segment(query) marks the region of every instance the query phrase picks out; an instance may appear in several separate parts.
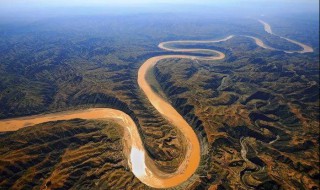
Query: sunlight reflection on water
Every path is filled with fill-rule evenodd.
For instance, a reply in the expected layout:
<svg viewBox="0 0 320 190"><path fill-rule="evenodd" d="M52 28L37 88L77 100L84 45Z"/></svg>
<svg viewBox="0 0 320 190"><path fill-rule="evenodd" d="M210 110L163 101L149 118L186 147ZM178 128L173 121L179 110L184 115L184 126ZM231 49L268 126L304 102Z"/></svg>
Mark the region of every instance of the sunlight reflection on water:
<svg viewBox="0 0 320 190"><path fill-rule="evenodd" d="M145 154L143 150L139 150L138 148L134 147L132 147L130 157L132 165L132 171L137 177L141 177L146 176L146 172L145 157L144 153Z"/></svg>

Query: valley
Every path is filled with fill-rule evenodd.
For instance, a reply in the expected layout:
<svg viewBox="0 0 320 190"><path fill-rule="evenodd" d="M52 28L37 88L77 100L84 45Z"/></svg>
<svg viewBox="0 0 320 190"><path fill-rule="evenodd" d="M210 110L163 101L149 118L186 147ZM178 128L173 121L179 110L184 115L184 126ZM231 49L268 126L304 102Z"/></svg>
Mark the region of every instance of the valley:
<svg viewBox="0 0 320 190"><path fill-rule="evenodd" d="M49 24L40 22L21 30L11 26L10 30L1 30L0 52L0 119L0 188L9 189L159 189L317 189L319 181L319 128L319 72L319 47L309 45L307 33L302 42L273 33L273 27L262 19L240 19L236 21L223 20L214 21L208 17L200 21L200 28L197 19L184 22L160 15L136 17L105 21L103 17L92 18L57 20ZM51 32L46 31L48 27L59 28ZM88 28L76 33L86 23ZM154 20L160 22L159 26L154 26ZM144 34L135 32L142 29Z"/></svg>

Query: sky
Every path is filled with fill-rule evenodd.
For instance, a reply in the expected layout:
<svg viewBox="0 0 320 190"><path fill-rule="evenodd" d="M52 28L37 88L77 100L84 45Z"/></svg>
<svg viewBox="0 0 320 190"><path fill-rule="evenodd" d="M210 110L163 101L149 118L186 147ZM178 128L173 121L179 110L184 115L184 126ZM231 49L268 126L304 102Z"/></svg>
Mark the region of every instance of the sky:
<svg viewBox="0 0 320 190"><path fill-rule="evenodd" d="M22 6L20 5L28 6L32 5L35 6L84 6L107 5L119 5L152 4L160 4L158 3L167 4L229 4L252 3L263 3L268 2L272 3L285 2L289 4L292 3L301 3L308 4L312 3L315 4L319 4L319 0L0 0L0 6Z"/></svg>
<svg viewBox="0 0 320 190"><path fill-rule="evenodd" d="M79 12L87 14L97 14L96 10L87 8L99 8L102 13L109 12L127 12L125 13L134 12L163 12L168 11L175 12L184 11L185 13L189 13L197 11L208 10L206 11L218 10L222 12L238 12L242 11L243 13L250 12L264 12L262 11L277 12L287 11L296 12L298 11L303 12L312 12L319 13L319 0L0 0L0 19L18 17L25 17L25 15L37 17L38 16L43 16L58 15L62 16L68 14L79 14ZM76 9L77 8L82 8L82 10ZM118 9L114 9L115 6Z"/></svg>

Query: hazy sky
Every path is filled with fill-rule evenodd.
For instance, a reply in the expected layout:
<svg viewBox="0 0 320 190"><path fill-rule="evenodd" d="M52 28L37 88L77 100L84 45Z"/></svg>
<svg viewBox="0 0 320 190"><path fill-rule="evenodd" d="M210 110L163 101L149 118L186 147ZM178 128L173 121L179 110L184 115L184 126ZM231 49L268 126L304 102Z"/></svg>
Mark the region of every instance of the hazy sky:
<svg viewBox="0 0 320 190"><path fill-rule="evenodd" d="M0 5L5 6L29 5L35 5L44 6L42 5L51 6L73 6L102 5L100 4L109 5L120 5L148 4L163 3L186 4L184 3L193 4L227 4L250 3L261 3L265 2L276 3L280 2L295 3L319 3L319 0L0 0Z"/></svg>
<svg viewBox="0 0 320 190"><path fill-rule="evenodd" d="M240 15L249 13L265 14L265 12L273 13L277 12L281 13L296 12L310 13L311 12L319 13L319 0L0 0L0 20L9 17L24 17L26 13L34 17L41 15L49 16L51 14L61 15L64 14L73 14L78 12L75 8L83 8L81 14L85 11L91 11L90 14L97 14L97 11L92 9L87 9L87 7L92 7L105 9L103 13L118 12L162 12L179 12L183 11L191 14L192 11L205 12L204 10L211 12L215 12L219 11L222 13L228 12L233 13L237 13ZM130 8L123 11L123 7ZM113 8L115 7L120 8L120 9ZM67 8L68 10L62 8Z"/></svg>

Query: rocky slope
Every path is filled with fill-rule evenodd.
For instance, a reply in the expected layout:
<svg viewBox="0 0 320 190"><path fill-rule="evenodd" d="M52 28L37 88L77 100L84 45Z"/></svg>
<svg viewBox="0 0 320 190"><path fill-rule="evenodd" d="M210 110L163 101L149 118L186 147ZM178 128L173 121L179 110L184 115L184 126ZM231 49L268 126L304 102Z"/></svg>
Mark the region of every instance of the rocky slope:
<svg viewBox="0 0 320 190"><path fill-rule="evenodd" d="M319 181L319 127L319 112L319 93L318 73L313 72L316 67L317 58L300 55L288 55L283 53L265 52L267 56L259 58L254 47L252 50L251 42L239 37L226 44L228 54L225 61L210 62L193 60L163 60L156 66L154 73L162 88L168 96L170 101L198 132L201 141L207 144L208 150L202 157L203 161L199 171L202 187L217 189L317 189ZM236 45L241 46L241 50L235 49ZM232 53L228 51L228 46L232 47ZM251 50L242 53L246 49ZM304 58L304 62L299 61Z"/></svg>
<svg viewBox="0 0 320 190"><path fill-rule="evenodd" d="M121 127L114 123L110 122L95 121L75 119L76 120L51 122L25 128L18 131L1 135L0 142L0 185L1 189L103 189L136 189L145 187L133 175L128 168L127 160L122 152L122 137Z"/></svg>

